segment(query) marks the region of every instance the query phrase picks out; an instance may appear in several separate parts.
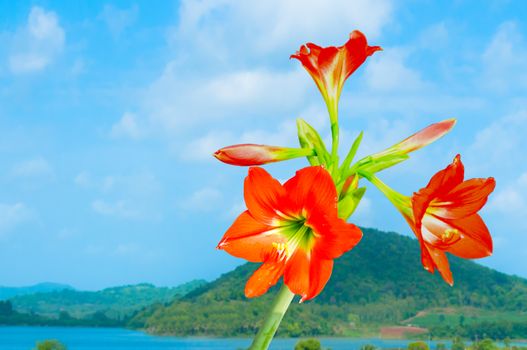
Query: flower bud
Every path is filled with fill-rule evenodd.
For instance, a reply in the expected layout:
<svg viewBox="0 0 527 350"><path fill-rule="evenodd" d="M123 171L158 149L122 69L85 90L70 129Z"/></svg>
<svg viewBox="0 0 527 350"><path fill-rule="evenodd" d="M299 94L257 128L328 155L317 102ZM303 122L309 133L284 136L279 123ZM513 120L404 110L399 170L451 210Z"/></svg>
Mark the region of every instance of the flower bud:
<svg viewBox="0 0 527 350"><path fill-rule="evenodd" d="M214 153L213 156L225 163L240 166L254 166L296 158L306 156L312 156L314 153L313 149L301 149L272 146L253 144L239 144L222 148Z"/></svg>
<svg viewBox="0 0 527 350"><path fill-rule="evenodd" d="M329 153L326 148L322 139L316 130L304 120L299 118L297 121L297 125L299 141L302 148L312 149L315 151L315 155L308 157L309 162L313 165L327 165L331 158Z"/></svg>

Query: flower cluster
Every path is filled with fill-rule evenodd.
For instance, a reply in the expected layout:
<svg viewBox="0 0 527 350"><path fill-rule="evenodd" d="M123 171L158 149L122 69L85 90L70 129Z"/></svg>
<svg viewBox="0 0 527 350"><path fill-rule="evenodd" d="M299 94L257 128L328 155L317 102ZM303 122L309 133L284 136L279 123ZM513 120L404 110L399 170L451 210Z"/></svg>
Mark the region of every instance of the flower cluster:
<svg viewBox="0 0 527 350"><path fill-rule="evenodd" d="M338 104L345 80L364 63L367 58L382 49L378 46L369 46L364 34L354 30L345 44L339 47L323 47L310 43L303 45L291 58L297 59L312 77L321 93L327 106L331 123L332 147L328 149L317 131L303 119L297 121L299 148L293 148L252 144L240 144L219 149L214 155L218 160L232 165L250 166L244 186L244 196L247 210L240 214L218 244L218 248L249 261L262 263L246 284L245 293L247 297L261 296L283 276L284 283L291 292L301 296L301 301L313 298L321 292L331 275L334 260L358 244L362 236L361 229L348 221L359 204L366 190L360 183L365 179L379 189L398 209L418 239L424 268L432 274L437 269L445 281L452 285L453 281L446 253L469 259L485 257L492 253L492 240L488 229L478 213L495 187L494 178L464 180L464 167L458 154L452 163L433 176L427 186L408 196L396 192L377 177L378 172L409 159L410 154L447 134L457 124L453 118L430 125L389 148L355 161L355 156L362 139L362 132L355 140L345 158L341 161L338 155L339 137ZM311 165L297 171L293 177L282 184L271 176L265 169L256 166L305 156Z"/></svg>

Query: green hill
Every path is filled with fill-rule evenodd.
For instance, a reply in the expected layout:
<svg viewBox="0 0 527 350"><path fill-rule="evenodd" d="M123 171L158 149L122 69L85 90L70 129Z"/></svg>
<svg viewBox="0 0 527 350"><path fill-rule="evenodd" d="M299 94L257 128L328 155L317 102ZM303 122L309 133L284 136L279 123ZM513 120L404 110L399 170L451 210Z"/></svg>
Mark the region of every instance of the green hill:
<svg viewBox="0 0 527 350"><path fill-rule="evenodd" d="M279 331L283 336L326 335L356 335L375 334L381 325L414 324L419 325L419 317L449 310L451 315L469 308L477 320L478 313L489 315L516 315L515 321L527 325L527 280L507 275L469 261L450 256L451 265L455 280L455 287L450 287L437 275L431 275L421 267L419 247L416 240L393 233L386 233L371 229L364 229L364 238L357 247L336 261L333 275L323 292L314 301L299 305L295 302L288 312ZM263 297L248 301L243 295L245 282L258 265L248 263L241 266L169 305L154 305L138 313L130 322L130 326L146 329L150 332L159 334L232 336L254 334L263 317L276 288ZM445 323L428 327L438 334L450 331L461 333L469 326L456 327Z"/></svg>
<svg viewBox="0 0 527 350"><path fill-rule="evenodd" d="M32 286L20 287L12 287L0 286L0 300L4 300L18 296L39 293L44 293L56 291L67 290L71 290L74 288L68 285L55 283L46 282L44 283L40 283Z"/></svg>
<svg viewBox="0 0 527 350"><path fill-rule="evenodd" d="M29 314L35 314L49 318L68 317L79 319L89 318L95 314L103 314L107 317L114 320L120 320L129 316L134 312L148 305L156 303L168 303L205 284L204 280L196 280L173 288L163 287L157 287L151 284L140 284L108 288L100 291L79 291L71 289L17 296L10 299L15 312Z"/></svg>

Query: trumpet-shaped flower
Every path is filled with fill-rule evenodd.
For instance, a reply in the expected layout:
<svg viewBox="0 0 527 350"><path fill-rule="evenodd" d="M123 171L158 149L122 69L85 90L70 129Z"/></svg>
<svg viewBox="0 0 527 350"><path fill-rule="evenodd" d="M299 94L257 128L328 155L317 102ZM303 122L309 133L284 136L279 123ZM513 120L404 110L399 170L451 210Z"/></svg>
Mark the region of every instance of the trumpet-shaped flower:
<svg viewBox="0 0 527 350"><path fill-rule="evenodd" d="M402 195L394 191L375 178L371 179L387 196L401 212L409 224L420 243L422 264L426 270L432 273L437 269L446 282L453 286L453 278L445 252L447 252L462 258L471 259L486 257L492 254L493 245L491 236L487 227L478 212L487 202L488 197L495 187L495 178L477 178L464 180L464 167L458 154L451 164L433 176L427 186L414 193L411 198Z"/></svg>
<svg viewBox="0 0 527 350"><path fill-rule="evenodd" d="M232 255L250 261L263 263L247 282L245 290L246 297L255 297L263 294L284 275L284 282L292 292L301 296L303 301L314 297L320 293L329 279L333 268L333 260L354 247L363 236L359 228L339 218L337 212L337 192L330 174L321 166L312 166L297 171L296 175L282 185L263 169L256 167L250 168L244 186L244 196L247 208L235 221L225 234L218 246Z"/></svg>
<svg viewBox="0 0 527 350"><path fill-rule="evenodd" d="M379 46L368 46L366 38L360 31L355 30L351 33L348 41L342 46L338 47L330 46L324 48L312 43L308 43L304 45L294 54L291 57L299 60L314 80L322 94L328 108L332 122L336 122L336 114L338 102L345 80L365 61L367 57L377 51L382 50Z"/></svg>

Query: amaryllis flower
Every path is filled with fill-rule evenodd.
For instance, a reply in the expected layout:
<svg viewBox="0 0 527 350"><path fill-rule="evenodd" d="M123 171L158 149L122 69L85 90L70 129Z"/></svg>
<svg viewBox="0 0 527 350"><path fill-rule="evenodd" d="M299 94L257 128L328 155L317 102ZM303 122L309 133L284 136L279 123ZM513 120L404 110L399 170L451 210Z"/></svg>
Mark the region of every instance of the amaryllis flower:
<svg viewBox="0 0 527 350"><path fill-rule="evenodd" d="M477 178L464 180L464 167L458 154L451 164L434 175L426 187L413 194L411 198L402 195L392 190L376 179L372 181L382 190L401 212L409 224L420 243L422 264L426 270L432 273L437 269L446 282L453 286L453 279L446 254L447 252L462 258L470 259L481 258L491 255L493 247L492 240L488 229L478 212L487 202L488 197L495 187L495 178Z"/></svg>
<svg viewBox="0 0 527 350"><path fill-rule="evenodd" d="M464 167L458 154L451 164L434 175L427 186L414 194L411 199L413 215L413 229L421 243L423 266L430 272L437 268L445 281L452 285L453 279L445 252L464 258L472 259L485 257L491 255L493 248L492 240L488 228L477 212L487 203L488 197L495 187L495 178L475 178L464 181Z"/></svg>
<svg viewBox="0 0 527 350"><path fill-rule="evenodd" d="M335 113L344 82L367 58L375 52L382 49L378 46L368 46L366 38L360 31L355 30L351 33L348 41L342 46L338 47L330 46L324 48L312 43L308 43L304 45L294 54L290 56L299 60L315 81L325 100L332 118L336 118Z"/></svg>
<svg viewBox="0 0 527 350"><path fill-rule="evenodd" d="M262 168L254 167L250 168L244 186L244 195L247 208L235 221L225 234L218 246L232 255L253 262L263 263L247 282L245 292L246 297L255 297L263 294L284 275L284 282L292 292L301 296L303 301L313 298L321 292L329 279L333 268L333 260L354 247L363 236L359 228L337 217L337 194L335 186L329 173L321 166L312 166L297 171L295 176L282 185Z"/></svg>
<svg viewBox="0 0 527 350"><path fill-rule="evenodd" d="M218 160L228 164L240 166L251 166L260 165L306 156L313 156L315 151L313 149L305 148L292 148L252 144L240 144L236 145L225 147L217 151L213 154Z"/></svg>

